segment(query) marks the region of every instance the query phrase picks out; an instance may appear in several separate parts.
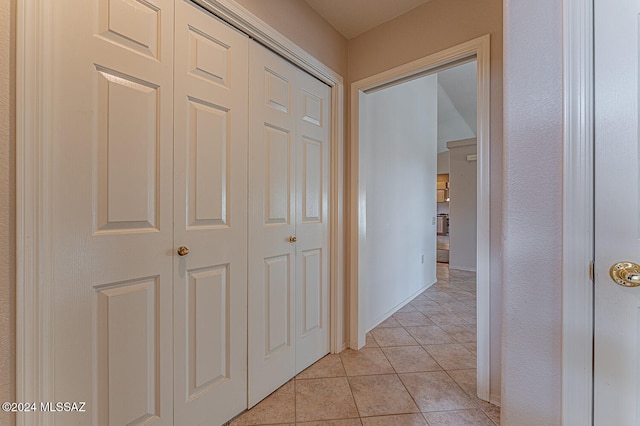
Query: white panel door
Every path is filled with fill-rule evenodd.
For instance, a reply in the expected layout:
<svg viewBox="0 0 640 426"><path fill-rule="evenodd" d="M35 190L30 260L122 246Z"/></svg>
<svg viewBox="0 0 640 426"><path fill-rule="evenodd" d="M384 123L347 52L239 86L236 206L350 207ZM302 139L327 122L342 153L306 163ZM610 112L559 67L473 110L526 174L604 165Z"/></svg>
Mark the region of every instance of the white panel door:
<svg viewBox="0 0 640 426"><path fill-rule="evenodd" d="M329 286L328 251L328 215L330 123L329 118L330 88L318 80L299 69L295 68L297 77L293 88L296 120L296 247L296 374L302 371L327 353L329 349L329 315L328 290Z"/></svg>
<svg viewBox="0 0 640 426"><path fill-rule="evenodd" d="M328 352L328 260L327 245L329 140L328 121L329 88L257 43L250 43L249 97L250 110L249 159L249 312L248 316L249 356L249 407L254 405L292 377Z"/></svg>
<svg viewBox="0 0 640 426"><path fill-rule="evenodd" d="M185 246L190 250L187 255L177 256L174 267L175 425L222 424L246 408L247 372L247 180L248 38L186 0L175 0L175 77L174 200L175 204L174 237L176 246Z"/></svg>
<svg viewBox="0 0 640 426"><path fill-rule="evenodd" d="M54 2L54 66L51 104L53 108L52 136L52 247L45 253L54 270L51 277L53 321L51 338L54 342L53 379L54 401L86 401L86 413L58 413L47 418L57 425L87 424L102 425L173 425L172 266L173 207L172 194L173 87L173 0L68 0Z"/></svg>
<svg viewBox="0 0 640 426"><path fill-rule="evenodd" d="M594 371L594 425L639 425L640 420L640 287L626 287L615 282L610 276L610 268L619 262L640 263L639 167L640 157L639 120L639 74L640 0L619 0L615 2L595 0L595 33L596 165L595 195L596 199L595 232L596 253ZM640 284L640 268L621 265L618 270L619 277Z"/></svg>
<svg viewBox="0 0 640 426"><path fill-rule="evenodd" d="M250 43L249 94L250 115L249 134L249 219L248 259L249 263L248 325L249 383L248 389L249 407L254 405L295 375L295 243L291 240L295 235L295 132L296 118L294 114L293 81L295 77L292 65L256 43Z"/></svg>

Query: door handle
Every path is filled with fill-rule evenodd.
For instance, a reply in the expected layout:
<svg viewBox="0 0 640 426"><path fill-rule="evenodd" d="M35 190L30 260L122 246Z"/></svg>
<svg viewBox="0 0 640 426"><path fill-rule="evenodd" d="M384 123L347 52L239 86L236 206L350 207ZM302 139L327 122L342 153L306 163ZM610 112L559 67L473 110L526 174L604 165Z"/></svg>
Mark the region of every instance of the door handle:
<svg viewBox="0 0 640 426"><path fill-rule="evenodd" d="M626 287L636 287L640 286L640 265L633 262L624 261L626 262L619 262L613 265L610 269L610 275L614 282L615 282L619 285Z"/></svg>
<svg viewBox="0 0 640 426"><path fill-rule="evenodd" d="M185 256L189 254L189 248L186 246L180 246L177 251L177 254L180 256Z"/></svg>
<svg viewBox="0 0 640 426"><path fill-rule="evenodd" d="M291 243L295 243L297 240L296 236L290 236L289 238L289 242Z"/></svg>

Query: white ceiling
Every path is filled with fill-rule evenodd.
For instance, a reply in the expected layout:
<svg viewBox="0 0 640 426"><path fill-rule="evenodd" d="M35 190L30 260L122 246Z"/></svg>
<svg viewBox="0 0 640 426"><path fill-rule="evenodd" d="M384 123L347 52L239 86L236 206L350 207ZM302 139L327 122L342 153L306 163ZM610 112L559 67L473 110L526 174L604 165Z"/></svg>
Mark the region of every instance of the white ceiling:
<svg viewBox="0 0 640 426"><path fill-rule="evenodd" d="M303 0L310 6L347 39L353 38L377 26L393 19L429 1L430 0Z"/></svg>
<svg viewBox="0 0 640 426"><path fill-rule="evenodd" d="M438 73L438 152L447 151L446 142L476 137L477 133L477 62L473 61L468 63L445 70Z"/></svg>
<svg viewBox="0 0 640 426"><path fill-rule="evenodd" d="M476 105L477 92L476 61L438 72L438 152L447 151L445 142L475 137L477 132ZM353 38L375 27L393 19L431 0L303 0L347 39Z"/></svg>

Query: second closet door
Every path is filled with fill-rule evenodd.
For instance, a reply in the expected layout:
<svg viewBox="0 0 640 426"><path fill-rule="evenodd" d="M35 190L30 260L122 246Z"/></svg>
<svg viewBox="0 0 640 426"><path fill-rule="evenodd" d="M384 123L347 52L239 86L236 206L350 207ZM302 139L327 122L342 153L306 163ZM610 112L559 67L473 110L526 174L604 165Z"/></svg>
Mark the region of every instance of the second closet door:
<svg viewBox="0 0 640 426"><path fill-rule="evenodd" d="M249 373L249 407L254 405L285 382L329 352L328 255L329 130L328 120L330 92L328 87L257 43L251 43L249 59L249 245L248 249L249 275L248 319Z"/></svg>

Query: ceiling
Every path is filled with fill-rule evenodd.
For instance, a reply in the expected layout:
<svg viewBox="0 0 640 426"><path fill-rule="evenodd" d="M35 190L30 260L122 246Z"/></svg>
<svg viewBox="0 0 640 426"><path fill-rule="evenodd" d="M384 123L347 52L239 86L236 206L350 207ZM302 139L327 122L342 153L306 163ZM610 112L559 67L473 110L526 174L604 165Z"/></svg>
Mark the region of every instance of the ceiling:
<svg viewBox="0 0 640 426"><path fill-rule="evenodd" d="M438 152L447 151L446 142L476 137L477 133L477 62L473 61L439 72L438 73Z"/></svg>
<svg viewBox="0 0 640 426"><path fill-rule="evenodd" d="M468 63L438 72L438 152L447 151L446 143L450 141L471 138L476 136L476 106L477 90L476 61ZM375 27L406 13L431 0L303 0L347 39L351 39Z"/></svg>
<svg viewBox="0 0 640 426"><path fill-rule="evenodd" d="M303 0L319 14L347 39L353 38L377 26L393 19L431 0Z"/></svg>

